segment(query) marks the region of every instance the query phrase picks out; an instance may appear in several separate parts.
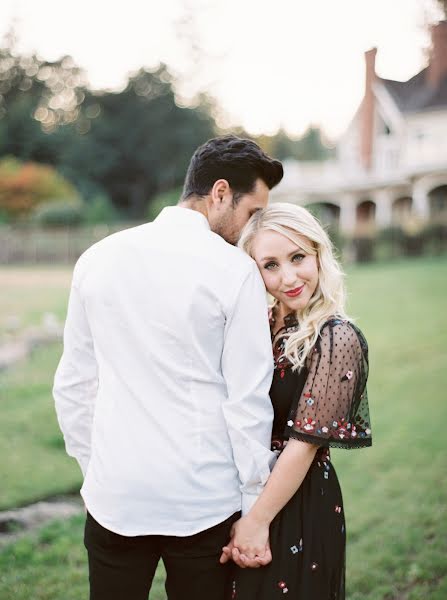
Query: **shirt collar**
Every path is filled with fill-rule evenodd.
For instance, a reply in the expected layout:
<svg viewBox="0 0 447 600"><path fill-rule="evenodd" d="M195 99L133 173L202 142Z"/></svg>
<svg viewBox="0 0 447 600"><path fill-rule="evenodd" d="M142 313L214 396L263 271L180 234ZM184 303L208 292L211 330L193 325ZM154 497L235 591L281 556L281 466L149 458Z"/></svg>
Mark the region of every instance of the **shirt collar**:
<svg viewBox="0 0 447 600"><path fill-rule="evenodd" d="M201 212L188 208L177 206L169 206L162 209L162 210L156 218L154 222L159 223L167 223L179 225L205 227L210 230L209 222L206 217Z"/></svg>

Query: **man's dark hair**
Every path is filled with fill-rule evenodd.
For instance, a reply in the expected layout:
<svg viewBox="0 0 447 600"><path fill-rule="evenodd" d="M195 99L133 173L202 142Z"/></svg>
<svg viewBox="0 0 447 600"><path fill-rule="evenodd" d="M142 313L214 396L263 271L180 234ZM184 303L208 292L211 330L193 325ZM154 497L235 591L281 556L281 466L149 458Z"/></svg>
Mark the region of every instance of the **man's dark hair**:
<svg viewBox="0 0 447 600"><path fill-rule="evenodd" d="M234 206L244 194L251 193L254 189L256 180L260 178L271 189L279 183L283 176L283 168L280 161L270 158L253 140L243 139L233 135L227 135L211 139L197 149L191 159L186 176L181 200L186 200L192 196L203 197L210 192L215 182L220 179L226 179L234 194L233 202Z"/></svg>

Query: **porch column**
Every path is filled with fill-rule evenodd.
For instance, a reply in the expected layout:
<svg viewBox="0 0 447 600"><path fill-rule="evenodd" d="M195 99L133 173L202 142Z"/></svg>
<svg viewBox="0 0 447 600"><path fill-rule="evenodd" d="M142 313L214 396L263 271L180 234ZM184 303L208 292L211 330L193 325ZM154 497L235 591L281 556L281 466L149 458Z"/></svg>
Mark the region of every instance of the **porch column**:
<svg viewBox="0 0 447 600"><path fill-rule="evenodd" d="M346 193L339 196L340 214L340 231L346 234L350 234L354 232L356 225L356 211L357 199L355 195L350 193Z"/></svg>
<svg viewBox="0 0 447 600"><path fill-rule="evenodd" d="M412 193L413 199L413 206L412 211L414 216L424 221L429 220L430 216L430 208L429 204L428 191L427 187L426 182L422 181L416 181L414 185Z"/></svg>
<svg viewBox="0 0 447 600"><path fill-rule="evenodd" d="M390 226L392 222L392 206L393 196L390 189L381 189L376 191L372 194L372 198L376 205L376 226L379 228L384 228Z"/></svg>

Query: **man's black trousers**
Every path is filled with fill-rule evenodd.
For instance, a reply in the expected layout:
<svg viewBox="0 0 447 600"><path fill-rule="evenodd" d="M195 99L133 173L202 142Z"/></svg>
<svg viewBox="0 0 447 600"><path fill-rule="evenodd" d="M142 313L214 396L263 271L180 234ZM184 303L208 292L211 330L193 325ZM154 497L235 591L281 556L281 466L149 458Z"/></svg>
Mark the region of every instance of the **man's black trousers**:
<svg viewBox="0 0 447 600"><path fill-rule="evenodd" d="M166 590L168 600L222 600L231 597L232 572L233 566L232 561L222 566L219 562L222 546L229 542L231 525L239 518L240 513L236 513L221 523L209 529L188 537L153 535L130 537L120 535L103 528L88 512L86 521L84 542L88 552L90 587L90 600L147 600L158 562L162 558L167 573Z"/></svg>

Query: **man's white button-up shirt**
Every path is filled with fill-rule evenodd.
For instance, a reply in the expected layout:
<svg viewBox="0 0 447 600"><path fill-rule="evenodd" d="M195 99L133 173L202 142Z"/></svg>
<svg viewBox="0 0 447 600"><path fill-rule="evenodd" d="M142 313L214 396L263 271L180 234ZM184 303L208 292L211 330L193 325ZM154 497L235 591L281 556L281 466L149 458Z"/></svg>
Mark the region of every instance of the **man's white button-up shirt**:
<svg viewBox="0 0 447 600"><path fill-rule="evenodd" d="M74 271L64 335L64 350L55 376L54 395L57 413L68 453L77 459L85 477L81 492L90 514L107 529L126 536L153 534L188 536L213 526L242 508L245 514L260 493L268 477L273 455L269 450L273 415L269 394L273 365L264 285L253 260L212 232L202 213L181 207L168 207L151 223L114 234L91 247L79 258Z"/></svg>

